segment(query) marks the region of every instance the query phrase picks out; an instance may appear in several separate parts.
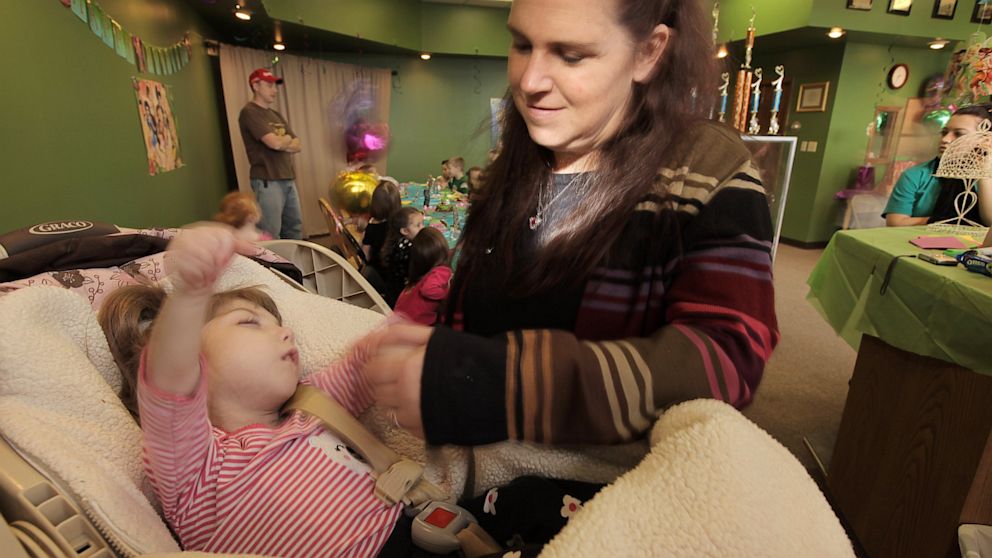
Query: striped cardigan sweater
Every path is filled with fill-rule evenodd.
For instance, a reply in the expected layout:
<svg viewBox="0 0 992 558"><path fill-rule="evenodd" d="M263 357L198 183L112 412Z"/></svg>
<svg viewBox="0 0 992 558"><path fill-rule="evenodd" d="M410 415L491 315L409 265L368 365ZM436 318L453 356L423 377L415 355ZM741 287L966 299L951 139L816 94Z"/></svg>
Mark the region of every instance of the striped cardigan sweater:
<svg viewBox="0 0 992 558"><path fill-rule="evenodd" d="M740 407L751 401L766 362L778 340L771 269L772 228L764 189L749 153L736 134L721 126L704 122L676 145L649 195L637 205L609 254L586 281L574 330L520 330L489 338L447 328L437 328L428 345L422 379L422 414L428 443L481 444L510 439L549 443L619 443L643 436L660 412L672 404L694 398L716 398Z"/></svg>

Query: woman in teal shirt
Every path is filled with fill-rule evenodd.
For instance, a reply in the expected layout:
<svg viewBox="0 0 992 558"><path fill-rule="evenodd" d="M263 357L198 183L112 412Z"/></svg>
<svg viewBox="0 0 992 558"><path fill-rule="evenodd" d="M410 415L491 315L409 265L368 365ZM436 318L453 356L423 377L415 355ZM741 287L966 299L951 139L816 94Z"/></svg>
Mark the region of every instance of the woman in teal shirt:
<svg viewBox="0 0 992 558"><path fill-rule="evenodd" d="M933 176L939 164L940 157L951 142L965 135L976 131L981 121L992 119L987 105L972 105L960 109L950 118L942 131L938 157L926 163L912 167L901 175L893 190L883 213L887 226L926 225L931 219L938 220L956 216L956 211L953 206L953 198L960 189L960 181L942 186L943 181ZM992 180L980 180L978 187L978 205L967 215L970 219L992 224Z"/></svg>

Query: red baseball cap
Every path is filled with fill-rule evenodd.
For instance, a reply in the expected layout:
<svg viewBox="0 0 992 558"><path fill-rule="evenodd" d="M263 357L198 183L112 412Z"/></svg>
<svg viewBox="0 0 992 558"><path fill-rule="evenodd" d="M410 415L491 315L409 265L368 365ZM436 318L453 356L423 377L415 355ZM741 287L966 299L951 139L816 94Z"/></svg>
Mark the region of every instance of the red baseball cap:
<svg viewBox="0 0 992 558"><path fill-rule="evenodd" d="M271 71L265 68L259 68L252 72L249 77L249 83L250 85L258 81L265 81L277 84L282 84L284 80L272 74Z"/></svg>

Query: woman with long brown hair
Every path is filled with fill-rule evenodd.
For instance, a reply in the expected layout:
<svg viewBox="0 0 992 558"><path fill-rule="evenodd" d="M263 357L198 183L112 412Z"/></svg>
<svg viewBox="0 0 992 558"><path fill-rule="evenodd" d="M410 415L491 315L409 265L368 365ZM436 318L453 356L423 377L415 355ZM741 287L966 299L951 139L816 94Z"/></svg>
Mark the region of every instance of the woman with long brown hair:
<svg viewBox="0 0 992 558"><path fill-rule="evenodd" d="M444 327L394 326L383 349L366 369L381 405L392 410L397 423L433 443L480 444L510 439L552 443L616 443L642 437L660 411L677 401L710 396L742 407L750 401L777 339L770 255L772 228L764 190L749 154L736 132L702 117L714 85L713 46L705 14L696 0L515 0L507 24L513 39L508 61L509 95L503 118L502 150L487 171L483 191L467 220Z"/></svg>

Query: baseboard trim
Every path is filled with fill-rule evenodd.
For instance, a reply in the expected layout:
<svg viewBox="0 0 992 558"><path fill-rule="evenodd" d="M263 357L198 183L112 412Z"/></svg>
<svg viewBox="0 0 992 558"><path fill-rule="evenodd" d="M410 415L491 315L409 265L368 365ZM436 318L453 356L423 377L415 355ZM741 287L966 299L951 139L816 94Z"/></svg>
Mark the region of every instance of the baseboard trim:
<svg viewBox="0 0 992 558"><path fill-rule="evenodd" d="M805 249L821 249L826 247L829 241L806 242L780 237L779 242L790 246Z"/></svg>

